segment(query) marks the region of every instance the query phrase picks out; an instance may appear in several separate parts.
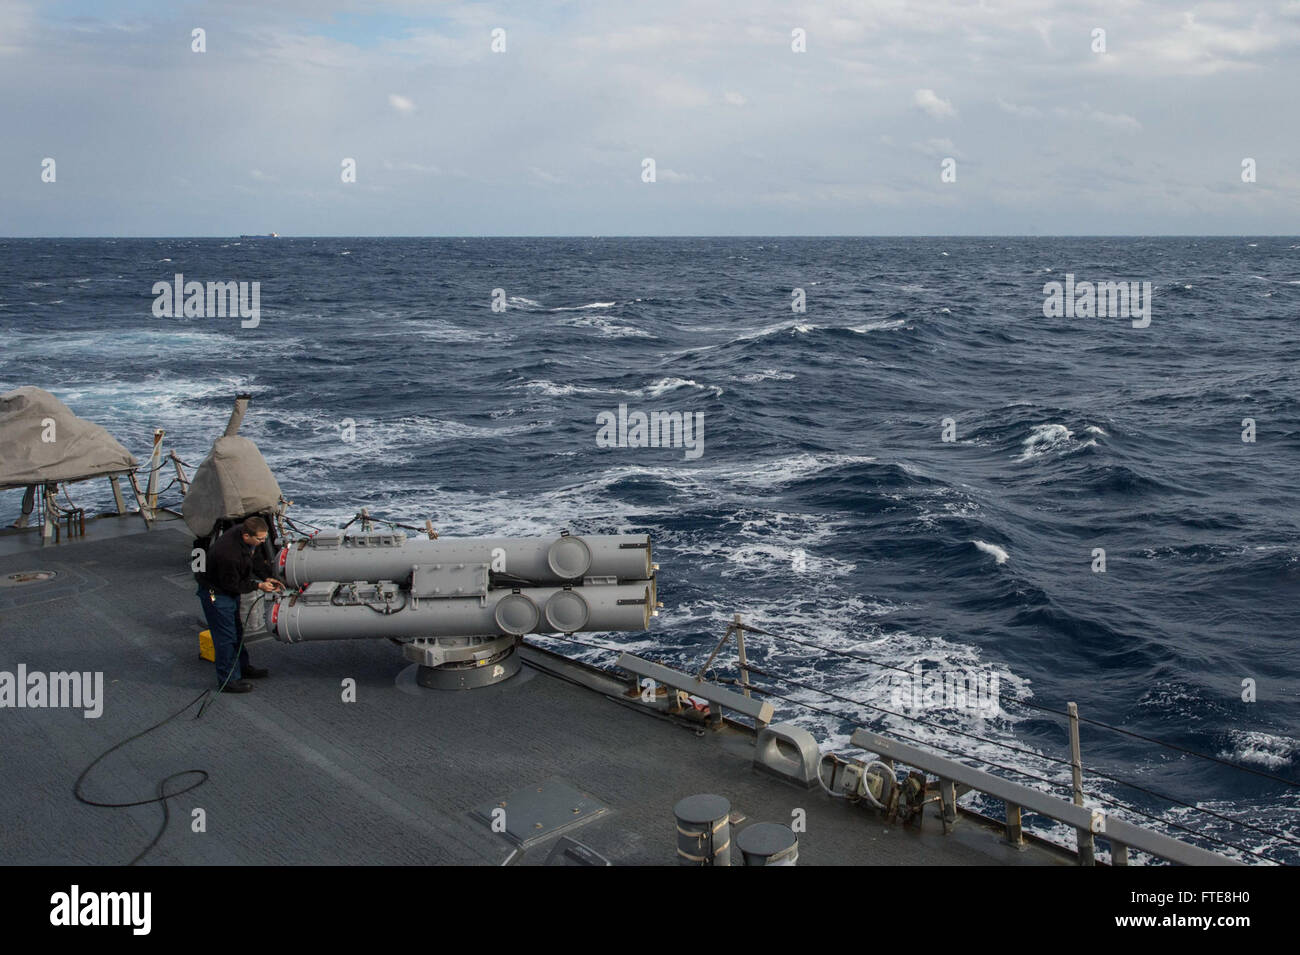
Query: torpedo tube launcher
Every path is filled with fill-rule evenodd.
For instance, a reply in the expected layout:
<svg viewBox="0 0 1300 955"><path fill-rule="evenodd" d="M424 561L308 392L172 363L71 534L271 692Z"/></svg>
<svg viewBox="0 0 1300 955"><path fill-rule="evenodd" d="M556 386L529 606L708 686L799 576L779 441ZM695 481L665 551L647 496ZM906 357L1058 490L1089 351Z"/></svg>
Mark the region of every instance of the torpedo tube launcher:
<svg viewBox="0 0 1300 955"><path fill-rule="evenodd" d="M518 671L521 664L515 647L524 634L647 630L659 606L649 535L574 536L567 533L548 538L407 538L403 533L327 531L286 545L279 554L276 568L291 592L268 597L267 630L283 643L344 639L390 639L402 645L405 658L420 664L417 681L427 687L465 689L503 681Z"/></svg>

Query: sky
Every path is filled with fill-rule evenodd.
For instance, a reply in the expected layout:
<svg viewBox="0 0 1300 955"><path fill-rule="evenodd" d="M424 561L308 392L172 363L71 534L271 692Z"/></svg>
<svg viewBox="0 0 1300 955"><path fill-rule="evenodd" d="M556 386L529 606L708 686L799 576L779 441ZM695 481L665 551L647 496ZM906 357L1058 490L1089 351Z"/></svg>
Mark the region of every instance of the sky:
<svg viewBox="0 0 1300 955"><path fill-rule="evenodd" d="M1293 235L1300 231L1300 1L1192 3L1151 0L902 0L789 3L725 0L467 2L328 0L0 0L0 236L450 235L1053 235L1194 234ZM344 161L355 162L355 181L343 182ZM203 29L204 52L195 52L195 29Z"/></svg>

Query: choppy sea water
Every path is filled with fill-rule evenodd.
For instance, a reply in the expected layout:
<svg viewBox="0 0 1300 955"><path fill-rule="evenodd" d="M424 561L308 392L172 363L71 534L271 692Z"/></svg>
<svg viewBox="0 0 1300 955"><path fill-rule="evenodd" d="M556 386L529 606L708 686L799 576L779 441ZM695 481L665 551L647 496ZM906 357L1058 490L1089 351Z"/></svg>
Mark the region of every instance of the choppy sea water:
<svg viewBox="0 0 1300 955"><path fill-rule="evenodd" d="M338 525L360 508L418 525L428 516L444 535L650 532L665 607L650 634L582 637L694 669L734 614L793 641L752 637L747 648L754 665L794 682L757 681L818 710L777 699L778 710L844 752L853 726L866 726L957 750L1005 773L1032 772L1068 796L1068 740L1061 720L1015 701L1061 709L1076 700L1083 716L1286 778L1300 777L1300 557L1300 430L1296 400L1300 334L1300 239L1276 238L0 240L0 390L37 384L113 433L145 461L155 426L182 458L196 465L222 427L236 391L255 396L242 433L257 441L302 521ZM1082 741L1087 791L1290 863L1300 861L1300 804L1296 788L1085 724ZM155 318L153 285L180 273L188 280L260 282L260 324L244 329L238 318ZM1118 317L1044 317L1045 282L1150 281L1154 299L1148 328ZM703 414L703 453L680 447L599 447L597 415L632 411ZM997 674L998 711L912 706L902 672L919 665L924 673ZM1239 829L1096 775L1101 772L1278 834ZM554 648L606 667L613 654L542 638ZM77 503L108 509L107 484L74 487ZM20 492L1 492L0 519L18 515ZM791 311L793 289L804 289L806 312Z"/></svg>

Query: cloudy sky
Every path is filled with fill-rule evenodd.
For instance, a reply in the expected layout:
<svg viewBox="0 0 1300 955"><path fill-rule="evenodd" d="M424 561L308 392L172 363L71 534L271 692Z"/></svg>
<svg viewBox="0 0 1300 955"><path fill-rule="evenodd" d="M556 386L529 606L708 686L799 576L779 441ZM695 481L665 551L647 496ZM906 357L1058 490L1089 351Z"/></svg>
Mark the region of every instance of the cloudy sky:
<svg viewBox="0 0 1300 955"><path fill-rule="evenodd" d="M1193 3L1156 0L871 0L794 3L724 0L463 2L330 0L0 0L0 235L220 235L273 231L292 235L1293 234L1300 233L1300 1ZM356 182L342 182L343 160L356 160ZM206 32L206 52L192 52L194 28ZM1242 182L1244 159L1254 159L1256 182ZM654 159L656 182L641 181L646 158ZM41 181L46 158L55 160L55 182ZM491 50L497 29L504 30L505 52ZM796 30L804 31L806 52L792 50ZM946 158L956 181L941 181Z"/></svg>

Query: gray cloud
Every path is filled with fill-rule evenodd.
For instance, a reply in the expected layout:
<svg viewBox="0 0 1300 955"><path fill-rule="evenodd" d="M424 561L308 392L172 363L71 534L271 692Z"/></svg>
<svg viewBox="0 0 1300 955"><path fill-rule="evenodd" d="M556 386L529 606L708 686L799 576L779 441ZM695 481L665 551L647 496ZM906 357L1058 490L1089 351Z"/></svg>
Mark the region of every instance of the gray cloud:
<svg viewBox="0 0 1300 955"><path fill-rule="evenodd" d="M133 5L130 17L103 13L87 0L81 15L25 3L0 4L0 125L0 205L6 234L398 234L568 233L572 234L1022 232L1052 220L1065 232L1294 232L1300 204L1300 138L1291 97L1300 80L1300 2L1184 3L1143 0L1120 5L1060 0L1009 0L983 5L944 0L869 5L823 0L798 9L770 0L738 6L715 0L662 0L651 7L561 2L454 4L341 0ZM957 183L940 182L938 160L950 155L962 162ZM1244 156L1259 161L1259 182L1239 181ZM40 182L40 159L58 161L58 182ZM207 53L189 51L193 26L207 30ZM657 159L658 182L640 182L642 158ZM340 182L342 159L357 160L357 183ZM491 52L491 30L507 30L507 53ZM806 30L807 53L791 51L793 29ZM1106 53L1093 52L1093 30L1106 30Z"/></svg>

